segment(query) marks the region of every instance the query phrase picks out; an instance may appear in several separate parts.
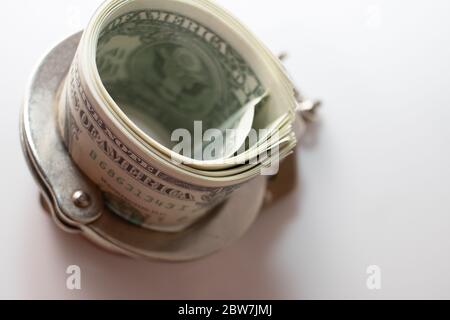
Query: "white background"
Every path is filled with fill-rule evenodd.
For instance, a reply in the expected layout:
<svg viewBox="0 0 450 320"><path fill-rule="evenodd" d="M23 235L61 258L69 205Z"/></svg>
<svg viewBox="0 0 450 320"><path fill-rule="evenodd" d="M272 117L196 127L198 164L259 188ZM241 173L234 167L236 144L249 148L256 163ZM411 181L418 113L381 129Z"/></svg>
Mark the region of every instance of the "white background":
<svg viewBox="0 0 450 320"><path fill-rule="evenodd" d="M100 1L23 0L2 2L0 25L1 40L0 61L1 112L0 125L1 160L0 165L0 298L173 298L177 299L218 298L284 298L288 299L337 298L450 298L450 1L286 0L268 1L223 0L219 2L239 16L274 52L288 51L287 67L303 92L324 101L320 124L310 130L307 143L299 148L299 186L284 201L263 212L257 223L243 239L221 253L200 261L184 264L147 263L114 256L98 249L78 236L67 235L57 229L39 205L37 188L24 162L19 143L18 122L21 103L28 77L38 59L55 43L84 26ZM66 289L66 267L74 263L82 268L82 290L74 292ZM366 267L377 264L382 270L382 291L369 291L366 286Z"/></svg>

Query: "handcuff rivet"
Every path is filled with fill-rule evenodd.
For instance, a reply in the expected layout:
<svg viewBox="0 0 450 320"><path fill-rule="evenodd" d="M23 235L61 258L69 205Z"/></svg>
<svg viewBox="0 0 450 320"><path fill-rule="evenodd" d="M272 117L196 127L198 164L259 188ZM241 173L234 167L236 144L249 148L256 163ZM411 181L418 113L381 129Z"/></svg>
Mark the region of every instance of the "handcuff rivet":
<svg viewBox="0 0 450 320"><path fill-rule="evenodd" d="M79 208L84 209L88 208L91 204L92 203L91 198L86 192L79 190L77 191L75 191L72 196L73 203Z"/></svg>

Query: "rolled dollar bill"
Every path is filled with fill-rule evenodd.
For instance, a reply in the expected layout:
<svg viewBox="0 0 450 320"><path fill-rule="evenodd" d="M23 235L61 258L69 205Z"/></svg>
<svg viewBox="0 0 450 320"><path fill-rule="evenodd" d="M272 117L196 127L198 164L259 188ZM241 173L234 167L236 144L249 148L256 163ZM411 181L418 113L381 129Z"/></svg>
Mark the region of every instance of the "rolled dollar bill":
<svg viewBox="0 0 450 320"><path fill-rule="evenodd" d="M65 81L61 86L58 102L58 118L62 136L74 162L104 192L105 200L111 210L134 224L159 231L176 232L185 229L219 205L241 186L257 176L266 168L289 154L295 146L296 140L292 129L296 105L293 86L280 63L260 41L230 14L210 1L202 0L109 0L97 10L84 32L75 57ZM189 135L190 146L188 154L180 152L176 132ZM205 158L204 154L219 139L225 147L214 149L215 158ZM212 132L219 132L219 136L210 135L208 144L202 138ZM252 130L260 133L253 140L249 138Z"/></svg>

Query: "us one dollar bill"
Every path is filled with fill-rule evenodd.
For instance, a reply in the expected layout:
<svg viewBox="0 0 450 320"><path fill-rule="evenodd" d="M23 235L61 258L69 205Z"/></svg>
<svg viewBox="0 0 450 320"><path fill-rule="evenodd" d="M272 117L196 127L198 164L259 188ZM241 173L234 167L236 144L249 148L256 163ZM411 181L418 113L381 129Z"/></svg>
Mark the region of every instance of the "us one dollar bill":
<svg viewBox="0 0 450 320"><path fill-rule="evenodd" d="M274 166L292 151L296 143L293 127L296 106L293 87L279 61L240 23L227 12L211 2L202 0L109 0L100 7L85 30L76 55L61 91L58 107L61 132L72 158L82 171L102 189L107 204L111 210L134 224L159 231L179 231L188 227L222 203L244 184Z"/></svg>

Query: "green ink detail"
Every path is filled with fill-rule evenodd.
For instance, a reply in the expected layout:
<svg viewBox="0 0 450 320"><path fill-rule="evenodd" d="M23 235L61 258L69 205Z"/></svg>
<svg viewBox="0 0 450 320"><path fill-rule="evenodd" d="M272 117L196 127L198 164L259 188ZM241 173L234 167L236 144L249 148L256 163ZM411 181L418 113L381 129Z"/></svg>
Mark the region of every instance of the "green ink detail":
<svg viewBox="0 0 450 320"><path fill-rule="evenodd" d="M110 193L104 193L103 195L106 201L105 202L110 209L118 215L127 220L133 224L139 226L143 226L146 221L146 217L137 210L131 206L124 200Z"/></svg>
<svg viewBox="0 0 450 320"><path fill-rule="evenodd" d="M141 127L146 133L145 127L151 131L157 131L167 141L174 130L184 128L193 133L194 121L203 120L203 130L218 128L249 101L261 95L265 90L253 71L236 50L212 31L189 18L168 12L142 10L128 13L116 19L103 29L99 39L97 53L97 66L103 83L114 100L131 119L138 119Z"/></svg>

